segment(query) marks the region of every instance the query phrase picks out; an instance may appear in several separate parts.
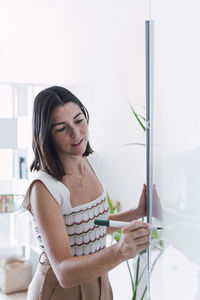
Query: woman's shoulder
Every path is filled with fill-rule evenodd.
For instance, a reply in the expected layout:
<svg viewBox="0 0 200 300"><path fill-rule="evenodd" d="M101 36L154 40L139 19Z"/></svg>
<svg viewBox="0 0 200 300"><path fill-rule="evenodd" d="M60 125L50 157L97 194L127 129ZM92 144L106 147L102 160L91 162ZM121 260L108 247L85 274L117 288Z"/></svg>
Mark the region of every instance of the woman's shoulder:
<svg viewBox="0 0 200 300"><path fill-rule="evenodd" d="M58 180L51 175L47 173L48 172L41 170L37 170L39 171L34 171L31 173L30 180L30 184L35 181L38 180L44 181L47 182L53 183L55 184L59 182Z"/></svg>
<svg viewBox="0 0 200 300"><path fill-rule="evenodd" d="M38 181L42 182L42 183L48 191L58 203L61 207L67 206L65 207L68 208L68 204L70 197L70 193L66 186L65 187L62 183L46 172L42 170L38 170L40 171L36 171L32 172L28 188L25 195L23 203L23 207L27 208L29 206L30 202L30 190L34 183Z"/></svg>

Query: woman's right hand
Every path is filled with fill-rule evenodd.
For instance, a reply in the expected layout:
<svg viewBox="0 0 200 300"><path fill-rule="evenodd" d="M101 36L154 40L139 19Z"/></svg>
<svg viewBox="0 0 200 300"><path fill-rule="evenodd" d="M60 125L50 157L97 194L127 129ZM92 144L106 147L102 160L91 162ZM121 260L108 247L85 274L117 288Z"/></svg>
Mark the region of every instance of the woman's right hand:
<svg viewBox="0 0 200 300"><path fill-rule="evenodd" d="M127 260L134 257L142 250L148 247L149 245L149 239L150 231L147 224L141 221L131 221L130 224L122 228L122 232L120 240L117 244L118 250L119 251L122 258L122 260Z"/></svg>

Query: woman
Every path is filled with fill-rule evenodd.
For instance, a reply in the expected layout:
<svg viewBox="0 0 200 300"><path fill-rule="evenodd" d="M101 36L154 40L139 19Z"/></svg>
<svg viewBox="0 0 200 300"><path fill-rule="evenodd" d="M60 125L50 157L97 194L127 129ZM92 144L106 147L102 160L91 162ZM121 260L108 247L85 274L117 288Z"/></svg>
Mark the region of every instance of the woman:
<svg viewBox="0 0 200 300"><path fill-rule="evenodd" d="M34 227L42 252L36 272L28 290L28 300L69 300L108 300L113 299L112 292L108 278L107 272L122 262L133 257L141 250L149 246L149 230L147 224L140 221L133 221L127 226L123 228L121 238L119 242L107 248L105 246L106 233L110 233L111 229L106 232L106 228L94 225L94 218L130 221L143 217L145 213L145 185L143 189L138 208L117 215L109 216L109 210L106 195L101 176L97 167L97 161L88 141L88 129L89 115L82 103L69 91L64 88L55 86L46 89L38 94L34 102L33 121L33 149L35 157L30 170L35 171L29 187L24 199L23 206L30 211L33 216Z"/></svg>

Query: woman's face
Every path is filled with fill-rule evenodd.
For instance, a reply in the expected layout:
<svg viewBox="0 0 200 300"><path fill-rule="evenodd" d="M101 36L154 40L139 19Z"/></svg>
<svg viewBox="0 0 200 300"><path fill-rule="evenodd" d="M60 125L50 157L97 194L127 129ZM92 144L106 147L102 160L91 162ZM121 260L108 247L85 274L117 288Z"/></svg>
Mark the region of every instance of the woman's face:
<svg viewBox="0 0 200 300"><path fill-rule="evenodd" d="M58 154L62 156L65 155L81 155L85 152L88 140L88 129L87 122L84 115L78 105L72 102L70 102L62 106L58 106L54 111L52 117L52 126L51 132L54 146Z"/></svg>

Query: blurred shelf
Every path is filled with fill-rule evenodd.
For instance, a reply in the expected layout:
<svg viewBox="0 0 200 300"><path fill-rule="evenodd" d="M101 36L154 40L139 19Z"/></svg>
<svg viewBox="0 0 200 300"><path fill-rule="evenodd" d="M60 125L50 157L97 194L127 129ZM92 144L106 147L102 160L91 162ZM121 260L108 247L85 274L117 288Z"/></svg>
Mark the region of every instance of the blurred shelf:
<svg viewBox="0 0 200 300"><path fill-rule="evenodd" d="M22 206L22 202L24 197L23 195L5 194L0 194L0 214L6 214L18 212L21 210L23 211L25 209Z"/></svg>
<svg viewBox="0 0 200 300"><path fill-rule="evenodd" d="M20 207L12 211L4 212L0 211L0 215L10 215L21 212L26 212L26 210L22 207Z"/></svg>
<svg viewBox="0 0 200 300"><path fill-rule="evenodd" d="M0 291L0 300L26 300L27 298L27 294L26 290L25 292L14 293L6 295L4 294Z"/></svg>

